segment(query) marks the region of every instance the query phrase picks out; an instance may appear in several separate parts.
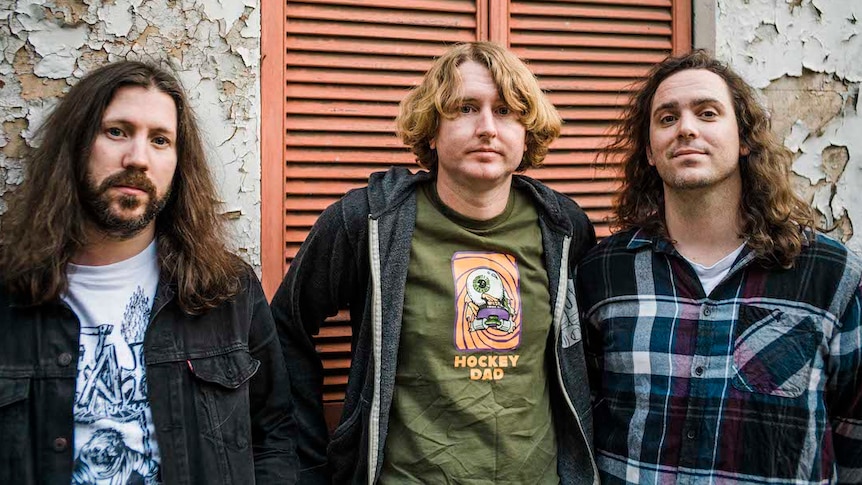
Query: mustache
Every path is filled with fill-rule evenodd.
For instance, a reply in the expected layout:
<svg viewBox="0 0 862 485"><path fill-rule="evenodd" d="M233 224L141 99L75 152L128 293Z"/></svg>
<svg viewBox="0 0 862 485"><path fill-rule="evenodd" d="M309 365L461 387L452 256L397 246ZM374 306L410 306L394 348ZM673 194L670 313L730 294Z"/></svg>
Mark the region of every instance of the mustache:
<svg viewBox="0 0 862 485"><path fill-rule="evenodd" d="M110 176L102 181L97 190L97 194L102 194L111 188L120 186L129 187L144 191L151 197L156 197L156 187L143 171L136 169L126 169Z"/></svg>

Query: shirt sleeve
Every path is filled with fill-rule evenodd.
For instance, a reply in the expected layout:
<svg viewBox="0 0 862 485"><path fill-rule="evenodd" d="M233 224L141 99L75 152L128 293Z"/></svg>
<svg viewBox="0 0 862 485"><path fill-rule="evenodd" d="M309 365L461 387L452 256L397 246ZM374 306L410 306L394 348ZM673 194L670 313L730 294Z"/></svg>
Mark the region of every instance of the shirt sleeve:
<svg viewBox="0 0 862 485"><path fill-rule="evenodd" d="M296 450L297 429L289 379L270 310L259 282L254 274L250 274L249 292L252 303L252 320L249 333L249 350L252 356L260 362L259 371L251 378L249 390L255 477L256 483L273 483L292 484L297 483L299 466Z"/></svg>
<svg viewBox="0 0 862 485"><path fill-rule="evenodd" d="M833 431L833 442L838 472L838 483L862 483L862 285L858 285L839 323L840 327L832 338L828 365L827 406Z"/></svg>
<svg viewBox="0 0 862 485"><path fill-rule="evenodd" d="M272 311L289 375L299 433L297 451L300 464L299 484L331 483L331 471L327 456L329 433L325 419L322 399L323 379L323 367L312 337L317 334L326 318L335 315L339 309L347 306L349 289L353 283L354 261L347 228L341 213L341 201L329 207L318 219L292 263L285 278L272 300Z"/></svg>

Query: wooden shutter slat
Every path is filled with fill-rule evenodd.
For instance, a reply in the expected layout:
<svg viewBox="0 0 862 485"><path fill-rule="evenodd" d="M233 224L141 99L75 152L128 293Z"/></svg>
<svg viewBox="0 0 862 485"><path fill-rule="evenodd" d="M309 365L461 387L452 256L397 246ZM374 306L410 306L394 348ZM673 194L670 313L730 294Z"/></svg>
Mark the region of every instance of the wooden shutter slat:
<svg viewBox="0 0 862 485"><path fill-rule="evenodd" d="M558 32L605 33L612 29L616 34L655 35L671 37L671 25L663 23L640 22L628 19L607 20L574 19L568 16L555 16L553 17L533 17L513 18L510 24L512 30L538 30Z"/></svg>
<svg viewBox="0 0 862 485"><path fill-rule="evenodd" d="M512 0L510 4L510 14L514 17L518 15L529 15L601 19L646 20L664 22L671 22L672 18L669 5L665 8L650 8L618 6L607 4L600 6L587 5L583 2L560 2L556 4L551 4L543 2L531 2Z"/></svg>
<svg viewBox="0 0 862 485"><path fill-rule="evenodd" d="M403 74L385 72L373 73L343 69L303 69L292 70L286 78L286 82L318 82L326 84L347 84L362 85L375 84L385 86L402 86L407 87L415 85L417 81L421 81L421 76L417 75Z"/></svg>
<svg viewBox="0 0 862 485"><path fill-rule="evenodd" d="M616 35L578 35L553 32L534 33L513 34L510 37L512 41L525 46L538 45L552 45L560 47L586 47L619 48L637 50L671 49L672 45L669 38L638 36L627 37Z"/></svg>
<svg viewBox="0 0 862 485"><path fill-rule="evenodd" d="M442 32L436 27L419 27L414 25L394 26L371 26L363 23L335 25L331 23L316 21L297 20L288 22L288 28L295 35L319 35L323 36L383 39L416 40L429 41L444 39L451 42L461 42L470 40L469 31L464 30L452 29Z"/></svg>
<svg viewBox="0 0 862 485"><path fill-rule="evenodd" d="M295 163L336 164L361 164L365 163L379 165L409 164L414 165L413 156L405 149L401 152L371 149L365 147L348 150L338 149L318 149L290 147L286 151L286 156Z"/></svg>
<svg viewBox="0 0 862 485"><path fill-rule="evenodd" d="M398 6L399 9L406 10L414 10L436 12L449 12L472 13L476 11L474 6L462 1L430 0L411 0L408 2L401 2ZM355 6L378 7L388 8L393 6L392 0L304 0L305 3L314 3L330 5Z"/></svg>
<svg viewBox="0 0 862 485"><path fill-rule="evenodd" d="M293 66L333 68L331 67L340 65L354 69L374 69L386 71L412 71L423 75L430 66L430 61L422 58L415 58L384 56L360 55L351 55L344 53L335 54L329 53L289 52L286 57L286 62ZM318 85L317 88L325 88Z"/></svg>
<svg viewBox="0 0 862 485"><path fill-rule="evenodd" d="M406 10L387 8L393 6L391 4L382 8L364 4L355 8L346 9L335 6L302 4L298 3L287 7L287 19L317 19L342 25L348 23L367 23L381 25L411 25L423 27L432 26L443 28L450 28L455 27L467 29L476 29L475 15L469 15L469 12L413 12Z"/></svg>

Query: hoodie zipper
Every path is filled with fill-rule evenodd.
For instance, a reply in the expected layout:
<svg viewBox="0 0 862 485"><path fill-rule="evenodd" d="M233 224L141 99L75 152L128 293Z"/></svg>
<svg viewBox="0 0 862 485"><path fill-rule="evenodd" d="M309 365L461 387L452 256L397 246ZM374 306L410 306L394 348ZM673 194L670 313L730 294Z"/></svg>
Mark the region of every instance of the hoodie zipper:
<svg viewBox="0 0 862 485"><path fill-rule="evenodd" d="M593 483L599 485L597 464L591 451L591 445L588 440L578 414L567 391L563 381L559 350L560 348L561 323L567 295L568 270L569 248L571 244L571 236L564 236L559 275L559 279L556 298L556 303L554 311L554 320L555 342L554 347L556 371L558 382L566 403L575 419L584 442L587 446L588 451L593 472Z"/></svg>
<svg viewBox="0 0 862 485"><path fill-rule="evenodd" d="M382 345L382 306L381 283L381 267L379 249L378 221L369 215L369 240L370 266L372 281L372 350L374 369L374 388L372 398L369 421L368 456L368 475L367 483L371 484L375 482L378 453L380 404L381 361Z"/></svg>

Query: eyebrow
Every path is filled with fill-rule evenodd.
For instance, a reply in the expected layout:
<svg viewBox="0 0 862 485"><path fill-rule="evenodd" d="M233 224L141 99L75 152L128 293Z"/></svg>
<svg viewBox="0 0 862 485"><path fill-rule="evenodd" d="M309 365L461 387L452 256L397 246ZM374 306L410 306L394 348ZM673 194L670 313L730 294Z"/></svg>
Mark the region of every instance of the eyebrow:
<svg viewBox="0 0 862 485"><path fill-rule="evenodd" d="M723 106L725 105L722 102L716 98L709 97L695 98L690 104L694 106L701 106L707 104L713 104ZM654 112L671 109L676 109L680 107L679 102L675 101L671 101L669 102L663 103L655 108Z"/></svg>
<svg viewBox="0 0 862 485"><path fill-rule="evenodd" d="M134 123L124 118L105 118L102 122L103 125L113 123L122 125L126 129L130 127L134 126ZM164 126L157 126L150 130L148 130L152 133L175 136L176 132Z"/></svg>

